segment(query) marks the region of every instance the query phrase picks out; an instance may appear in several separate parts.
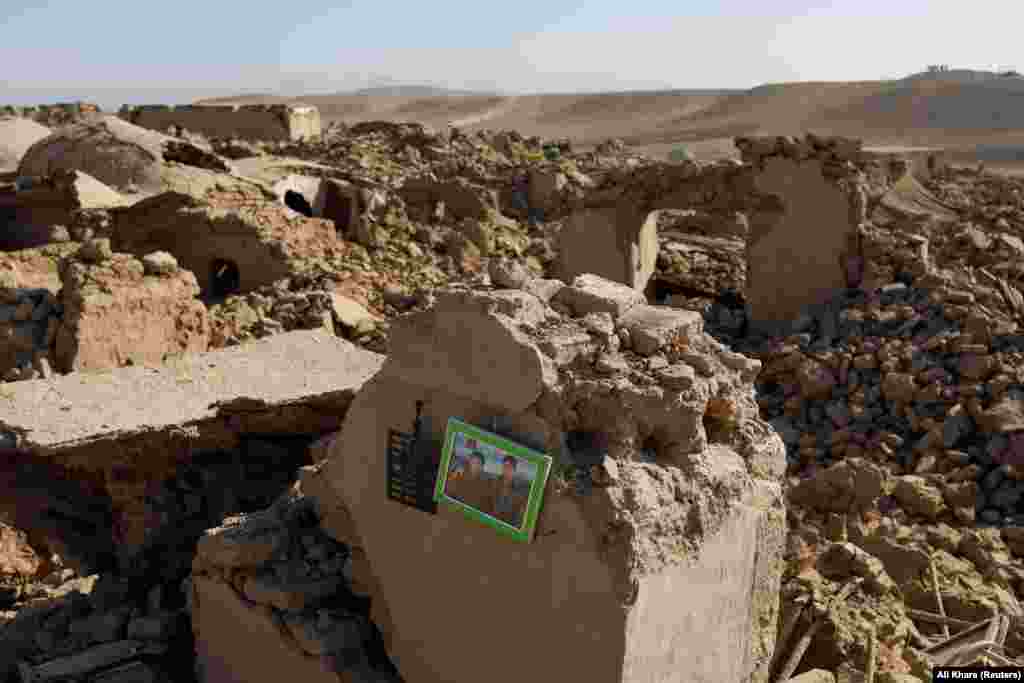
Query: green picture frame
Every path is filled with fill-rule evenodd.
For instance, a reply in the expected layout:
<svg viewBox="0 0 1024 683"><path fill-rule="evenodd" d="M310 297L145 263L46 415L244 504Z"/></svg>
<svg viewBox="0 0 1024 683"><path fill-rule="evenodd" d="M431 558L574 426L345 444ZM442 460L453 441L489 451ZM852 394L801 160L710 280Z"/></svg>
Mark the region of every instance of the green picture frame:
<svg viewBox="0 0 1024 683"><path fill-rule="evenodd" d="M471 520L490 527L503 536L524 544L532 541L553 461L551 457L514 442L504 437L451 417L447 422L443 450L435 486L434 499L441 506L458 511Z"/></svg>

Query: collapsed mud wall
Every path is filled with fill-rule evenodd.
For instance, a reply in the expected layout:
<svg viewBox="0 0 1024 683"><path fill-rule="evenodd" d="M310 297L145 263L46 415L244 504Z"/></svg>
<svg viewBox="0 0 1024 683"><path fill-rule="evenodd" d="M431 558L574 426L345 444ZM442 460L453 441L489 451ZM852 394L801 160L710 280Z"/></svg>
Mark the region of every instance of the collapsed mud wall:
<svg viewBox="0 0 1024 683"><path fill-rule="evenodd" d="M758 417L751 388L759 363L727 351L704 335L699 314L645 305L636 290L585 274L566 287L550 281L527 281L523 291L448 292L431 311L408 318L393 331L393 353L356 398L326 466L326 508L345 508L348 514L324 520L325 529L366 556L352 578L376 589L371 610L399 671L406 681L517 681L536 673L536 661L544 661L546 677L601 681L639 681L684 674L685 679L765 680L774 638L784 521L781 505L782 443ZM433 516L389 501L383 491L388 429L408 431L416 400L423 400L424 438L439 445L448 417L460 417L556 455L560 464L575 462L564 441L569 433L603 434L607 445L593 461L576 460L575 471L593 486L578 492L570 479L553 476L547 484L535 539L522 547L444 507ZM532 656L494 662L495 642L508 642ZM409 581L409 567L415 567L419 580Z"/></svg>
<svg viewBox="0 0 1024 683"><path fill-rule="evenodd" d="M794 319L802 310L825 302L838 291L860 283L864 267L859 238L861 227L868 218L869 200L877 188L893 182L885 155L864 153L860 141L841 138L820 138L810 135L802 139L774 137L736 139L744 161L704 165L694 162L671 164L654 163L609 172L587 189L575 214L559 234L561 270L571 276L588 270L589 263L604 276L642 289L650 275L649 261L642 254L658 251L653 235L645 235L652 211L685 210L707 231L744 238L747 264L745 295L750 321L763 326Z"/></svg>
<svg viewBox="0 0 1024 683"><path fill-rule="evenodd" d="M853 162L861 159L860 141L837 138L822 139L809 137L805 140L763 138L742 139L737 143L745 161L756 168L755 187L761 193L779 198L783 212L770 217L754 216L748 241L747 301L754 321L763 324L794 320L804 308L825 303L842 289L859 284L863 267L858 230L867 218L868 203L861 171Z"/></svg>
<svg viewBox="0 0 1024 683"><path fill-rule="evenodd" d="M292 141L319 137L321 133L321 122L319 110L313 106L273 105L205 106L198 105L144 105L124 108L118 113L121 117L135 125L163 132L170 128L180 128L209 137L270 141Z"/></svg>
<svg viewBox="0 0 1024 683"><path fill-rule="evenodd" d="M217 296L245 292L290 276L294 259L322 254L340 246L334 223L326 219L308 218L259 196L215 194L201 200L176 192L168 192L141 201L116 213L113 245L116 250L141 255L157 250L171 252L183 267L193 272L203 293Z"/></svg>
<svg viewBox="0 0 1024 683"><path fill-rule="evenodd" d="M62 288L60 298L63 317L55 339L54 358L58 371L93 370L118 367L128 363L159 363L166 354L205 351L209 345L210 329L205 305L195 298L200 291L193 273L179 268L173 256L164 252L154 252L139 260L128 254L113 254L107 239L97 239L86 243L70 258L63 261L61 267Z"/></svg>
<svg viewBox="0 0 1024 683"><path fill-rule="evenodd" d="M380 357L320 331L284 333L246 346L169 358L161 368L137 366L90 374L74 373L50 379L18 382L5 387L6 400L0 408L0 447L20 456L4 460L3 467L11 487L3 490L3 498L19 511L60 506L61 533L43 527L37 531L48 537L83 539L81 544L65 541L68 559L82 558L86 565L133 562L148 548L167 547L162 534L182 520L162 506L159 492L165 481L182 479L188 483L176 488L208 491L185 502L184 508L224 514L222 498L239 486L226 484L232 477L273 482L275 470L297 471L279 445L272 448L253 442L282 437L311 439L337 429L357 388L380 366ZM35 463L56 481L88 482L94 496L80 499L49 500L42 496L19 502L19 496L49 489L18 478L29 471L18 464ZM8 521L32 535L43 515L31 515ZM204 474L203 463L225 467L223 477ZM92 509L109 509L109 520L99 524ZM97 559L97 548L116 551L116 556ZM84 523L92 524L89 535L73 530ZM100 508L89 504L92 497L107 501Z"/></svg>

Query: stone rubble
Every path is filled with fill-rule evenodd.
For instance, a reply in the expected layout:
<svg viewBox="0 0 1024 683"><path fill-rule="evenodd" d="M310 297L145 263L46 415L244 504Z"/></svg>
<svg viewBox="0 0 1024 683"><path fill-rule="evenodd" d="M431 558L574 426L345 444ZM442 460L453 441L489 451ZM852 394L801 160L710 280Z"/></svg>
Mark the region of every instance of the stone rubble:
<svg viewBox="0 0 1024 683"><path fill-rule="evenodd" d="M209 347L229 346L292 330L322 328L384 353L397 316L431 310L450 288L519 290L548 303L562 319L538 319L539 347L556 365L579 364L593 383L626 382L670 392L702 391L756 381L757 402L709 399L703 429L714 438L740 438L759 412L786 444L788 533L778 629L759 645L766 657L777 639L776 672L792 650L810 612L823 619L794 673L801 683L862 680L874 632L877 681L931 680L926 648L944 640L940 611L954 630L1001 613L1011 617L1004 653L1024 656L1024 536L1019 532L1024 515L1024 334L1024 181L955 168L909 184L906 168L874 161L855 141L809 137L738 140L746 163L663 165L632 154L619 140L584 153L564 149L557 159L544 158L543 142L508 131L440 134L414 124L368 123L330 129L316 141L260 143L189 138L187 148L159 137L167 156L158 170L140 162L135 172L156 192L171 189L207 203L211 210L240 211L229 195L270 203L272 194L248 188L218 158L285 157L328 165L333 178L362 187L372 212L329 250L294 249L287 270L208 307ZM282 643L312 678L341 669L366 680L394 680L370 622L388 639L382 608L326 605L271 584L250 578L298 569L327 573L322 563L350 557L342 576L358 595L373 594L359 545L329 538L330 521L281 521L277 513L309 506L294 494L268 511L221 523L216 504L204 523L221 525L203 536L186 592L166 586L154 607L141 583L129 599L73 576L9 527L0 527L0 574L16 578L0 580L0 644L13 642L19 655L0 664L35 681L71 672L87 681L177 680L173 666L193 647L185 594L242 605L233 613L274 626L266 643ZM846 254L850 287L801 314L780 334L754 333L747 326L748 245L764 229L751 171L771 158L819 164L835 182L849 182L857 251ZM8 380L44 377L55 364L49 327L64 316L60 261L78 251L76 273L123 268L143 278L195 280L177 249L157 244L133 250L138 261L91 240L106 236L117 246L116 224L133 210L74 206L48 239L76 241L0 255L0 336L20 342L0 362ZM558 234L575 213L623 202L659 208L657 260L648 297L626 286L546 279L556 275ZM169 518L199 504L176 484L166 497ZM700 325L719 340L693 350L672 345ZM281 546L255 564L240 555L260 548L263 527ZM802 603L808 606L790 641L780 631ZM524 172L529 208L541 212L538 225L517 200ZM214 549L233 534L245 539L233 555ZM284 211L261 209L272 225Z"/></svg>

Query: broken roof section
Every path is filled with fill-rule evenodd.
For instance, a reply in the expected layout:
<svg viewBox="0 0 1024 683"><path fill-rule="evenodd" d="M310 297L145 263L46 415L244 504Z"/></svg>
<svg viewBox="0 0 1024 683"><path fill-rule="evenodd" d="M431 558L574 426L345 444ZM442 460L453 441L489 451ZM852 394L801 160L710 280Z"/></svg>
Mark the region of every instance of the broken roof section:
<svg viewBox="0 0 1024 683"><path fill-rule="evenodd" d="M6 432L6 445L44 455L97 442L198 424L235 411L269 409L355 391L380 368L384 357L358 348L344 340L319 331L299 331L274 336L242 346L205 353L188 354L168 359L162 367L135 366L98 373L78 373L46 379L6 384L0 404L0 441Z"/></svg>
<svg viewBox="0 0 1024 683"><path fill-rule="evenodd" d="M169 183L163 178L168 172L170 161L220 172L230 172L230 166L216 155L185 141L134 125L113 116L104 116L86 120L61 128L32 145L25 153L18 168L18 175L33 177L47 176L58 170L79 170L122 192L148 194L158 192L166 188Z"/></svg>

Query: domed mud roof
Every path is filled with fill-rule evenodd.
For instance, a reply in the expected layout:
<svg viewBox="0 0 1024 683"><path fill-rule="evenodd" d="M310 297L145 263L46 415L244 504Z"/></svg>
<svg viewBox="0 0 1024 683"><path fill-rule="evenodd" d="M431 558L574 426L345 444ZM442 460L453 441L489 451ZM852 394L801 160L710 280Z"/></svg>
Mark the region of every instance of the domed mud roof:
<svg viewBox="0 0 1024 683"><path fill-rule="evenodd" d="M164 190L163 174L165 162L178 161L222 172L230 169L213 154L184 141L127 122L115 116L103 116L82 121L60 129L31 146L22 159L18 171L20 176L46 176L57 170L79 170L121 192L155 193Z"/></svg>

